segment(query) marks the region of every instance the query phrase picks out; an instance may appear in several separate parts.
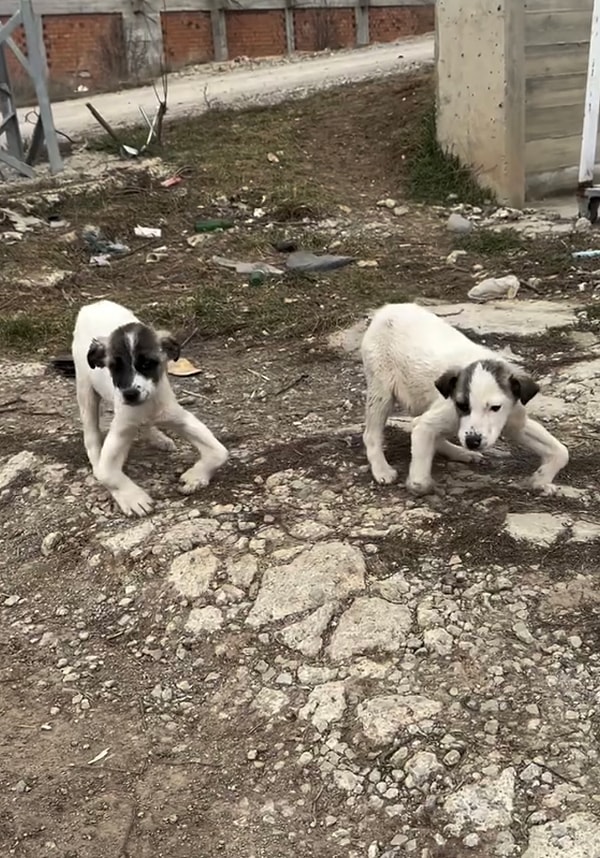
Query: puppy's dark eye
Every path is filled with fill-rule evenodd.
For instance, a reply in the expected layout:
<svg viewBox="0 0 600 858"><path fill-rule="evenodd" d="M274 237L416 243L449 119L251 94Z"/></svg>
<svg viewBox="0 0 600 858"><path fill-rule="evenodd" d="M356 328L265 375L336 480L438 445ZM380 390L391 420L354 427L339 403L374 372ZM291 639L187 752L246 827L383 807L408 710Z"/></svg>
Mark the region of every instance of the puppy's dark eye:
<svg viewBox="0 0 600 858"><path fill-rule="evenodd" d="M501 408L501 406L499 405L493 405L495 406L490 406L490 410L493 412L499 412Z"/></svg>
<svg viewBox="0 0 600 858"><path fill-rule="evenodd" d="M147 359L139 362L139 371L143 373L146 372L150 372L156 369L158 362L152 359Z"/></svg>
<svg viewBox="0 0 600 858"><path fill-rule="evenodd" d="M458 411L462 414L467 415L470 411L469 404L465 402L459 401L461 402L456 402L456 407Z"/></svg>

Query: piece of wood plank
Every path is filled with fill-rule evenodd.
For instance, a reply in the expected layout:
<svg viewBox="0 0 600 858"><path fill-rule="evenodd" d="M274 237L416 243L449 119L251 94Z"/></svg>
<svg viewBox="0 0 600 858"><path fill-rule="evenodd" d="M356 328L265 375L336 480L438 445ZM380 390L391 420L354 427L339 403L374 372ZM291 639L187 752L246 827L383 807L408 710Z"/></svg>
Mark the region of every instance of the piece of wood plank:
<svg viewBox="0 0 600 858"><path fill-rule="evenodd" d="M525 141L529 141L568 137L578 133L581 137L583 122L584 106L583 101L581 104L571 105L563 105L556 107L534 108L526 107L525 124Z"/></svg>
<svg viewBox="0 0 600 858"><path fill-rule="evenodd" d="M550 108L562 106L583 104L585 98L586 80L586 73L560 75L552 74L542 77L530 78L526 80L525 90L526 108Z"/></svg>
<svg viewBox="0 0 600 858"><path fill-rule="evenodd" d="M581 44L529 46L525 48L525 73L527 78L539 78L550 75L579 74L587 75L589 41Z"/></svg>
<svg viewBox="0 0 600 858"><path fill-rule="evenodd" d="M530 140L525 145L525 163L527 173L549 172L563 169L574 168L576 172L579 162L581 143L581 129L574 128L571 136L541 140Z"/></svg>
<svg viewBox="0 0 600 858"><path fill-rule="evenodd" d="M526 14L532 12L552 12L563 11L567 12L571 11L575 8L580 11L589 10L591 16L593 5L593 0L524 0L525 10Z"/></svg>
<svg viewBox="0 0 600 858"><path fill-rule="evenodd" d="M525 17L525 45L555 45L565 43L576 43L589 41L592 15L590 10L581 11L528 13Z"/></svg>

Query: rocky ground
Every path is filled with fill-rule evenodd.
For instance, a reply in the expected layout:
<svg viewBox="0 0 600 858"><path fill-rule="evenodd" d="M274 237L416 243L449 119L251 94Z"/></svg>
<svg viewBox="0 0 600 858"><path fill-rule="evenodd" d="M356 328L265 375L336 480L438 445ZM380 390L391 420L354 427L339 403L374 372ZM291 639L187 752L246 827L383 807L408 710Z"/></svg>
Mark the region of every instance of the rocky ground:
<svg viewBox="0 0 600 858"><path fill-rule="evenodd" d="M379 489L370 480L360 442L363 383L355 352L302 357L295 346L248 354L232 348L203 351L204 379L181 382L181 396L229 443L232 460L210 488L189 499L176 495L176 479L191 457L186 449L167 457L138 447L130 471L157 498L158 512L142 522L121 519L89 474L79 435L72 382L47 375L41 363L4 365L3 463L0 472L2 574L2 818L0 834L4 854L27 856L175 855L286 856L525 856L531 858L597 855L600 790L597 706L599 674L596 586L600 513L597 486L599 344L570 304L549 315L543 301L508 305L467 307L481 334L499 337L521 319L529 332L549 325L562 347L541 375L545 388L536 408L571 450L572 463L559 480L559 495L539 499L518 484L536 465L524 458L493 459L481 469L438 462L438 495L415 502L401 486ZM399 425L390 430L392 457L406 471L408 438ZM513 351L544 362L548 352L532 332ZM283 395L278 389L302 368L307 377Z"/></svg>
<svg viewBox="0 0 600 858"><path fill-rule="evenodd" d="M130 227L143 211L150 226L165 192L148 181L62 205L72 223L61 229L39 226L13 243L0 242L4 276L0 286L0 607L0 854L29 858L219 858L404 858L598 858L600 854L598 559L600 538L598 277L594 262L573 261L571 251L599 245L595 233L569 222L449 201L434 209L416 206L388 182L384 161L360 202L333 186L340 207L334 219L304 210L288 229L335 252L361 247L364 265L305 282L288 278L252 291L233 273L210 269L212 254L265 252L269 213L245 215L246 225L191 249L178 230L191 209L190 195L181 198L162 221L170 256L162 265L145 264L145 247L105 269L93 269L76 233L101 201L107 221ZM523 484L537 463L518 451L471 466L435 461L436 494L415 501L402 486L378 487L371 481L361 443L364 385L356 350L369 310L383 298L419 297L477 339L519 355L543 387L530 408L571 450L555 496L536 497ZM128 471L157 500L154 515L141 521L124 519L91 477L83 449L72 381L46 370L75 306L100 294L135 302L150 320L164 317L165 307L194 290L202 276L214 284L186 323L201 329L184 351L201 369L201 375L174 381L180 399L215 431L231 451L231 460L208 488L188 498L177 494L177 478L194 457L183 444L171 455L136 446ZM515 300L465 304L468 289L486 275L513 273L522 285ZM403 478L409 465L406 420L398 414L388 432L389 455ZM445 226L451 212L470 221L472 234L456 243ZM41 218L42 207L31 196L23 209Z"/></svg>

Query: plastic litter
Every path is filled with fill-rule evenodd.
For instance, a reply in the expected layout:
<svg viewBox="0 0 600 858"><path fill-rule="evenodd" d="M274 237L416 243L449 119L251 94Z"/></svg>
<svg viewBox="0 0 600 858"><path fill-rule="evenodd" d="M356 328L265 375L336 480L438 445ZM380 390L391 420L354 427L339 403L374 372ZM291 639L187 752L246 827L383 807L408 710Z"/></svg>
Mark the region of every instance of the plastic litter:
<svg viewBox="0 0 600 858"><path fill-rule="evenodd" d="M219 230L224 230L233 228L235 224L233 221L224 219L209 219L207 220L201 220L196 222L194 226L195 232L200 233L213 232Z"/></svg>
<svg viewBox="0 0 600 858"><path fill-rule="evenodd" d="M447 222L447 230L459 234L467 234L471 232L473 228L473 223L457 213L451 213Z"/></svg>
<svg viewBox="0 0 600 858"><path fill-rule="evenodd" d="M166 260L168 257L168 252L166 248L157 248L157 249L148 253L146 257L146 263L157 263Z"/></svg>
<svg viewBox="0 0 600 858"><path fill-rule="evenodd" d="M576 251L572 253L572 257L577 259L578 258L595 258L600 257L600 249L589 249L591 250L580 251Z"/></svg>
<svg viewBox="0 0 600 858"><path fill-rule="evenodd" d="M299 250L289 254L286 260L286 265L289 270L307 273L322 272L329 271L348 266L356 261L355 257L338 255L324 254L318 255L307 251Z"/></svg>
<svg viewBox="0 0 600 858"><path fill-rule="evenodd" d="M479 303L501 298L512 300L516 297L520 287L519 279L513 275L508 275L500 278L488 278L473 286L468 293L468 297L472 300Z"/></svg>
<svg viewBox="0 0 600 858"><path fill-rule="evenodd" d="M126 245L120 242L113 242L104 238L98 228L94 226L87 226L82 233L82 237L91 253L96 257L102 256L107 258L124 254L130 252L130 248ZM92 263L95 264L106 264L104 263Z"/></svg>
<svg viewBox="0 0 600 858"><path fill-rule="evenodd" d="M167 365L167 370L170 375L181 377L187 377L199 374L202 371L192 363L192 362L185 358L181 358L176 361L169 361Z"/></svg>
<svg viewBox="0 0 600 858"><path fill-rule="evenodd" d="M250 262L240 261L233 260L217 256L212 256L212 262L222 267L234 270L239 274L246 275L250 275L258 273L264 276L272 275L275 276L280 276L284 273L282 269L278 268L267 263L261 262L254 263Z"/></svg>
<svg viewBox="0 0 600 858"><path fill-rule="evenodd" d="M160 228L156 228L144 227L137 225L134 229L134 235L138 237L147 238L160 238L162 235L162 231Z"/></svg>

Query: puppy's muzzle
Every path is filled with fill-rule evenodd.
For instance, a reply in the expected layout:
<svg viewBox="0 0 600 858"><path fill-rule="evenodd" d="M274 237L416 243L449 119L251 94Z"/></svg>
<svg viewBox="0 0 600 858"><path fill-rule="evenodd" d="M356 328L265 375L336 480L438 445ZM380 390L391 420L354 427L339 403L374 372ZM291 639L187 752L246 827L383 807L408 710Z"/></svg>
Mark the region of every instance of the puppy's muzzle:
<svg viewBox="0 0 600 858"><path fill-rule="evenodd" d="M125 403L129 405L135 405L140 403L141 399L141 395L139 390L135 388L129 388L122 391L122 396Z"/></svg>
<svg viewBox="0 0 600 858"><path fill-rule="evenodd" d="M473 451L477 450L481 447L482 439L481 435L474 433L468 433L465 437L465 445L468 449Z"/></svg>

